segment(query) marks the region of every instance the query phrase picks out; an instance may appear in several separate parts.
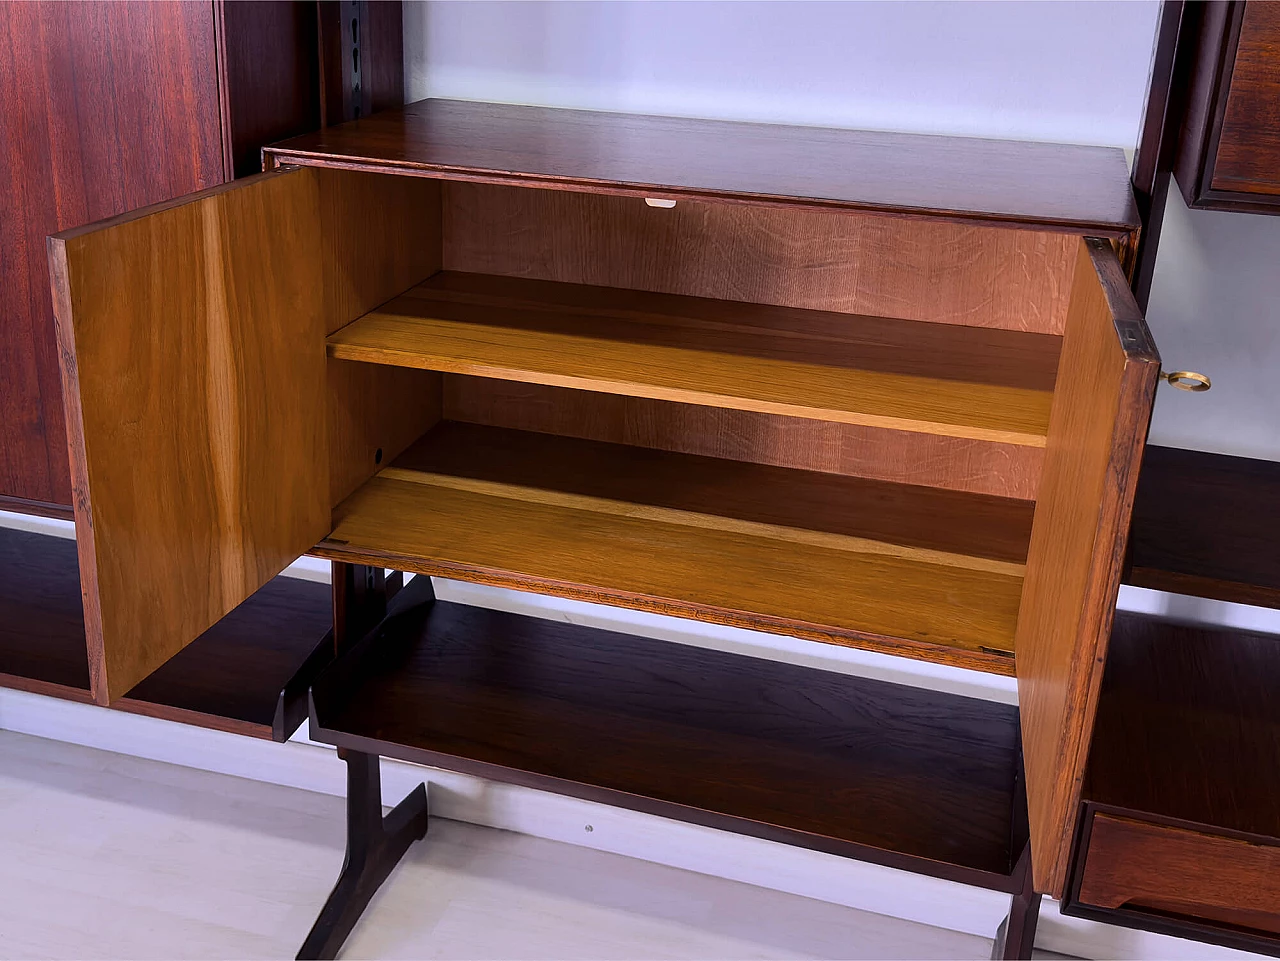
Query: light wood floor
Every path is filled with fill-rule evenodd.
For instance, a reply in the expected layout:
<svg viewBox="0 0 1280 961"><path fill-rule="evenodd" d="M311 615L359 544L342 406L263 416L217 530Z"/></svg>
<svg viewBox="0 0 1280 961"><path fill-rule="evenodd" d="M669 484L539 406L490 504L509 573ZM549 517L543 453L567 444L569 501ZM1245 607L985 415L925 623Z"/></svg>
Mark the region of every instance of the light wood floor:
<svg viewBox="0 0 1280 961"><path fill-rule="evenodd" d="M342 860L344 803L335 797L169 765L0 731L0 958L291 958L327 894ZM991 941L575 846L435 818L426 842L416 845L374 901L346 948L345 958L565 959L986 958Z"/></svg>

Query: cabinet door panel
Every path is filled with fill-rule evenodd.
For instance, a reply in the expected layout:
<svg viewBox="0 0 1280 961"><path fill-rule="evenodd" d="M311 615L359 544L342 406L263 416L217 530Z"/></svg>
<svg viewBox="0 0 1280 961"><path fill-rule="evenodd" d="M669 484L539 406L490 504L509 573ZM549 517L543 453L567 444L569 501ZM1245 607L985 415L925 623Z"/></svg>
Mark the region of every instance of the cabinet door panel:
<svg viewBox="0 0 1280 961"><path fill-rule="evenodd" d="M1036 890L1061 897L1095 708L1118 587L1133 497L1160 360L1110 243L1090 238L1081 241L1070 301L1016 633L1016 664Z"/></svg>
<svg viewBox="0 0 1280 961"><path fill-rule="evenodd" d="M102 704L123 694L324 536L329 526L327 439L324 418L326 383L324 292L318 176L311 170L269 173L56 236L48 242L66 408L75 512L93 695Z"/></svg>

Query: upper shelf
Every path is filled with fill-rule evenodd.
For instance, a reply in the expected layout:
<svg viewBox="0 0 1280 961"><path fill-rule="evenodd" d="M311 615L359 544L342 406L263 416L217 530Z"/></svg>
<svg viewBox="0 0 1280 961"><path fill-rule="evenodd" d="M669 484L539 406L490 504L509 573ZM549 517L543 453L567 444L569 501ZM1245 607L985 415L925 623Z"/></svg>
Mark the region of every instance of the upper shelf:
<svg viewBox="0 0 1280 961"><path fill-rule="evenodd" d="M938 324L485 275L442 272L330 336L327 350L335 358L418 368L845 423L1044 447L1061 338L1050 335Z"/></svg>
<svg viewBox="0 0 1280 961"><path fill-rule="evenodd" d="M276 163L317 164L445 178L675 198L720 199L911 213L1118 236L1140 227L1123 151L1113 148L689 119L433 99L286 140L265 150Z"/></svg>

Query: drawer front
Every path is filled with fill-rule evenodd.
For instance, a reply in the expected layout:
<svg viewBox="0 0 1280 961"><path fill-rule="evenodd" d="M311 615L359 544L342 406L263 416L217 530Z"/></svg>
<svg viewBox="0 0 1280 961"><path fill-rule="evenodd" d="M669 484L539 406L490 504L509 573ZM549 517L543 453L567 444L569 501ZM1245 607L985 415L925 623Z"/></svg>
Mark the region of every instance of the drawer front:
<svg viewBox="0 0 1280 961"><path fill-rule="evenodd" d="M1247 841L1099 813L1094 816L1078 898L1080 902L1100 908L1145 911L1280 935L1280 847L1255 844Z"/></svg>

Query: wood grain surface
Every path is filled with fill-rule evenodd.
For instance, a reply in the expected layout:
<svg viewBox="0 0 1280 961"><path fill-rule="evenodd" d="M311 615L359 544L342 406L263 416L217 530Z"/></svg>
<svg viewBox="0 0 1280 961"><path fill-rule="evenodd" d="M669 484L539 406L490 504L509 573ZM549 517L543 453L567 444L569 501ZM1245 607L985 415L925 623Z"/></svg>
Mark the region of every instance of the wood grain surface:
<svg viewBox="0 0 1280 961"><path fill-rule="evenodd" d="M1160 361L1110 244L1088 238L1081 243L1027 565L1026 584L1016 632L1018 682L1036 890L1062 897L1095 707L1119 581L1131 505Z"/></svg>
<svg viewBox="0 0 1280 961"><path fill-rule="evenodd" d="M480 434L475 427L444 429L360 488L334 511L334 529L315 553L348 563L367 563L764 629L1008 673L1012 671L1011 642L1021 590L1021 567L1015 561L959 552L955 535L929 534L904 510L891 543L885 526L845 513L824 526L820 516L794 527L807 497L821 504L833 497L824 477L775 475L795 499L791 510L750 502L753 488L731 476L737 467L750 478L761 468L651 451L620 452L611 446L530 435L501 450L529 468L504 467L499 456L469 442ZM622 457L653 464L675 489L644 496L626 476L606 466ZM698 488L715 470L717 490L740 488L736 505L714 513ZM962 512L980 503L1007 512L1010 540L1026 508L961 494L954 508ZM889 495L889 500L933 499L938 507L952 494L917 490ZM571 455L567 469L543 469L538 464ZM435 459L427 449L437 440L453 448ZM1003 548L982 547L989 554L1010 551L1008 539Z"/></svg>
<svg viewBox="0 0 1280 961"><path fill-rule="evenodd" d="M1021 843L1014 817L1018 720L1013 707L747 657L442 602L415 605L423 579L414 579L394 601L391 621L316 683L313 695L313 730L320 739L502 780L511 781L819 850L850 855L1006 890Z"/></svg>
<svg viewBox="0 0 1280 961"><path fill-rule="evenodd" d="M1035 499L1044 449L927 434L880 429L687 404L448 374L443 376L444 414L447 419L744 461L1030 500Z"/></svg>
<svg viewBox="0 0 1280 961"><path fill-rule="evenodd" d="M67 507L72 503L66 434L44 238L46 234L218 184L224 177L220 132L213 4L207 3L30 3L0 4L0 209L0 370L0 494Z"/></svg>
<svg viewBox="0 0 1280 961"><path fill-rule="evenodd" d="M1280 5L1267 2L1245 2L1243 6L1238 38L1229 72L1229 84L1216 152L1209 176L1210 189L1275 196L1280 194Z"/></svg>
<svg viewBox="0 0 1280 961"><path fill-rule="evenodd" d="M1118 149L658 117L448 100L427 100L278 144L270 149L281 161L340 164L359 169L394 170L428 176L654 196L741 200L895 211L1122 235L1139 226L1123 154Z"/></svg>
<svg viewBox="0 0 1280 961"><path fill-rule="evenodd" d="M1083 902L1102 907L1142 910L1280 934L1280 845L1263 845L1100 813L1093 818L1089 849L1078 896Z"/></svg>
<svg viewBox="0 0 1280 961"><path fill-rule="evenodd" d="M77 533L94 697L103 704L121 695L249 596L328 531L328 487L315 481L327 473L326 425L316 414L325 407L324 307L317 179L313 170L268 174L49 239L73 469Z"/></svg>
<svg viewBox="0 0 1280 961"><path fill-rule="evenodd" d="M972 330L974 344L966 341L970 329L636 293L632 291L447 273L437 275L329 337L331 357L778 414L1030 446L1043 446L1057 356L1056 337Z"/></svg>
<svg viewBox="0 0 1280 961"><path fill-rule="evenodd" d="M444 265L446 269L868 315L1055 334L1062 333L1075 259L1075 238L1065 234L799 207L682 201L670 209L652 208L638 198L447 181L443 185Z"/></svg>
<svg viewBox="0 0 1280 961"><path fill-rule="evenodd" d="M1280 838L1280 704L1274 694L1280 684L1280 640L1274 635L1181 624L1121 611L1116 616L1100 697L1083 796L1089 801L1204 825L1206 829Z"/></svg>

